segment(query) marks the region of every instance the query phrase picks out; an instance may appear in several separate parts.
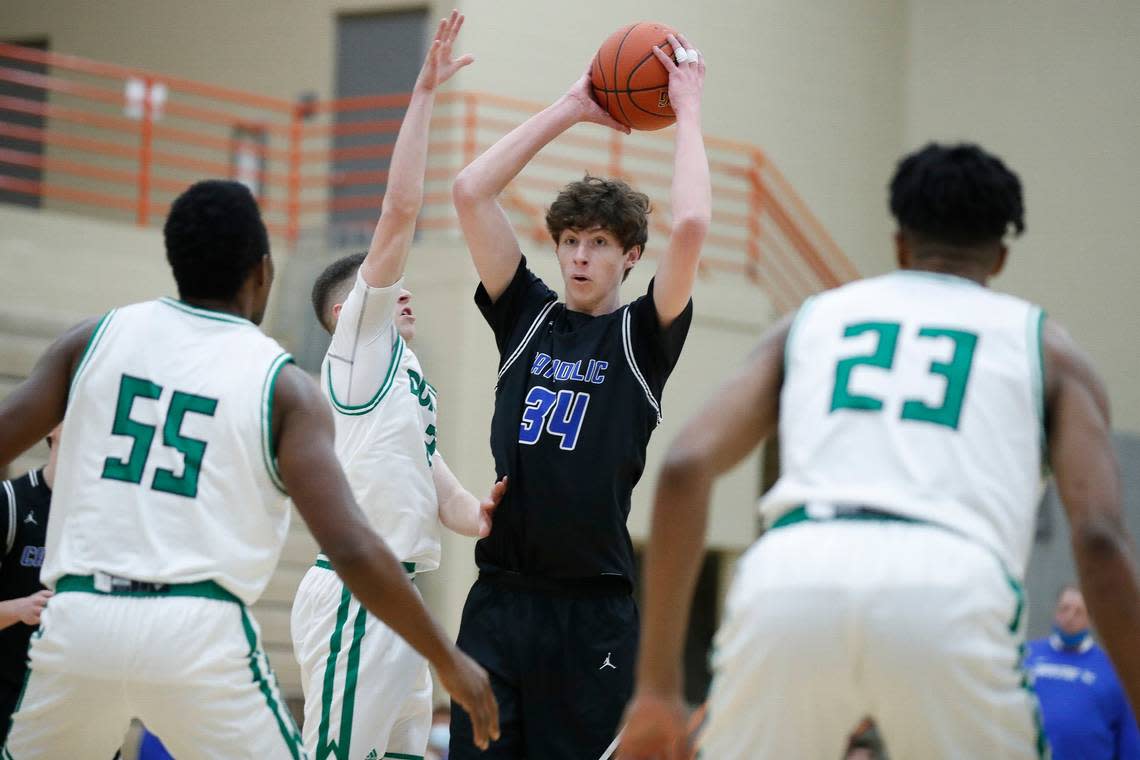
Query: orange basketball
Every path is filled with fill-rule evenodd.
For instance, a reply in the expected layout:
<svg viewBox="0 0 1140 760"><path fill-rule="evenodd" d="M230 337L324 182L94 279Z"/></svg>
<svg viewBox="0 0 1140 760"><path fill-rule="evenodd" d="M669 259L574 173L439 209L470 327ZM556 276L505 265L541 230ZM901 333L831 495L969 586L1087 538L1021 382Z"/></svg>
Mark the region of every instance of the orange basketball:
<svg viewBox="0 0 1140 760"><path fill-rule="evenodd" d="M591 80L593 96L618 122L637 130L658 130L675 122L675 115L670 105L668 93L668 72L654 54L652 48L655 44L667 55L673 56L673 50L666 38L667 34L676 34L675 30L667 25L650 22L640 22L623 27L608 37L598 51L591 65Z"/></svg>

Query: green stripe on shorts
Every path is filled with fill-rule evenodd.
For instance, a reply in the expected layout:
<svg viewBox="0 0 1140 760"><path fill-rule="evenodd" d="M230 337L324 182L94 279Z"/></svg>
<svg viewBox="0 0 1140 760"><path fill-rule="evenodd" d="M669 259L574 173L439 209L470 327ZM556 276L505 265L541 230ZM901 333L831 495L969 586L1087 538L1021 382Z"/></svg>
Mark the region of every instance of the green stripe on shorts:
<svg viewBox="0 0 1140 760"><path fill-rule="evenodd" d="M322 693L322 709L315 760L324 760L331 756L339 760L347 760L351 742L354 702L359 668L360 651L366 623L366 611L361 605L353 622L352 640L348 647L344 688L341 704L341 712L339 729L336 741L330 741L332 704L334 692L337 660L342 646L344 630L348 620L352 597L348 588L342 584L342 593L335 624L330 640Z"/></svg>
<svg viewBox="0 0 1140 760"><path fill-rule="evenodd" d="M267 705L273 715L279 730L293 760L300 760L302 755L300 734L291 716L287 712L283 714L274 695L276 679L271 683L269 679L272 675L267 659L260 648L255 630L247 611L242 607L242 624L250 650L248 655L250 668L254 681L266 699ZM264 676L258 663L259 657L265 659L267 672Z"/></svg>

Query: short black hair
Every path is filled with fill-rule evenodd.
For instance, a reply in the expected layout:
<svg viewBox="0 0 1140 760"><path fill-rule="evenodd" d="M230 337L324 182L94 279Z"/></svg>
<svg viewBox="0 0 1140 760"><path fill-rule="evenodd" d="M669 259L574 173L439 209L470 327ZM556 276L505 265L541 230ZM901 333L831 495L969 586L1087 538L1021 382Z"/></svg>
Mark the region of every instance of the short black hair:
<svg viewBox="0 0 1140 760"><path fill-rule="evenodd" d="M350 278L355 278L356 273L366 257L366 252L361 252L343 257L328 265L317 278L313 286L311 297L314 310L319 323L332 333L331 327L325 321L325 315L332 299L340 287Z"/></svg>
<svg viewBox="0 0 1140 760"><path fill-rule="evenodd" d="M943 145L930 143L921 149L904 157L899 163L890 183L890 209L900 228L928 241L961 247L969 247L1001 241L1011 228L1016 236L1025 230L1024 209L1020 179L1001 160L974 144Z"/></svg>
<svg viewBox="0 0 1140 760"><path fill-rule="evenodd" d="M171 266L180 296L186 298L228 299L235 296L250 273L270 251L267 232L256 201L247 187L238 182L226 180L204 180L196 183L179 195L172 205L163 229L167 259Z"/></svg>

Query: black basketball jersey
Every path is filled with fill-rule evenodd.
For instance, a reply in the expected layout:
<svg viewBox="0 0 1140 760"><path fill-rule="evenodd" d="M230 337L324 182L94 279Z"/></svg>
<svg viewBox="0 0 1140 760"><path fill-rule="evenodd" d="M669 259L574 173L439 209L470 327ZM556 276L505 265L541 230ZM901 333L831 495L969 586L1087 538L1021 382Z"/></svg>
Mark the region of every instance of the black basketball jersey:
<svg viewBox="0 0 1140 760"><path fill-rule="evenodd" d="M578 579L609 575L633 581L633 551L626 524L633 490L643 471L648 440L661 418L661 396L666 381L678 359L692 319L692 301L666 330L660 327L650 285L646 294L612 313L596 317L569 310L545 284L527 268L523 258L510 285L493 304L481 285L474 299L494 332L501 357L490 443L498 477L509 476L509 487L495 514L491 534L477 543L476 561L482 572L509 571L551 579Z"/></svg>
<svg viewBox="0 0 1140 760"><path fill-rule="evenodd" d="M0 497L0 539L5 541L5 551L0 560L0 600L9 600L29 596L41 590L40 570L44 557L44 550L51 495L51 490L43 480L43 469L30 471L20 478L1 482L3 493ZM0 686L20 690L27 667L27 652L30 637L35 628L20 622L0 631Z"/></svg>

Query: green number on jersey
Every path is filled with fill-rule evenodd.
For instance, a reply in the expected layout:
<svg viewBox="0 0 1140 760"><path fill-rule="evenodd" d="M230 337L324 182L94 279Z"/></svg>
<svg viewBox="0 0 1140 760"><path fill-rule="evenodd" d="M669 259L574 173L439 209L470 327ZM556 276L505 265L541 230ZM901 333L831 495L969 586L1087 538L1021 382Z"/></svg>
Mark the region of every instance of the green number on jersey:
<svg viewBox="0 0 1140 760"><path fill-rule="evenodd" d="M832 395L831 412L838 409L879 410L883 407L882 401L873 397L851 394L848 387L851 372L857 365L867 365L890 370L892 366L900 326L896 323L868 322L850 325L844 331L844 338L854 337L871 331L879 334L875 351L871 355L849 357L840 361L836 368L836 381Z"/></svg>
<svg viewBox="0 0 1140 760"><path fill-rule="evenodd" d="M181 435L181 428L186 414L191 412L213 417L218 403L216 399L174 391L163 428L163 444L180 452L183 456L183 471L180 476L165 468L157 468L152 483L151 489L191 498L197 495L199 473L207 444L201 440ZM141 482L156 430L154 426L136 421L130 417L134 401L138 397L157 400L161 396L162 387L150 381L123 374L111 434L133 438L131 450L126 460L106 457L102 478L124 481L137 484Z"/></svg>
<svg viewBox="0 0 1140 760"><path fill-rule="evenodd" d="M946 328L923 327L918 334L918 338L950 338L955 344L954 352L949 363L932 361L928 372L946 377L946 388L942 404L933 408L920 400L905 400L900 418L928 422L946 426L956 430L958 426L967 383L978 338L977 334Z"/></svg>
<svg viewBox="0 0 1140 760"><path fill-rule="evenodd" d="M946 377L946 387L942 401L938 406L930 406L920 399L905 399L902 408L901 419L928 422L957 430L978 336L973 333L948 328L921 327L917 338L926 339L947 338L954 342L954 352L949 362L932 361L928 372ZM883 406L882 400L869 396L852 394L848 387L852 370L859 365L868 365L888 370L892 369L900 328L899 323L867 322L847 326L844 331L845 339L869 332L877 333L879 339L872 354L845 358L839 361L836 368L836 381L832 396L831 411L846 409L865 411L880 411Z"/></svg>
<svg viewBox="0 0 1140 760"><path fill-rule="evenodd" d="M161 394L161 387L149 381L124 374L121 379L115 418L112 429L112 435L129 437L133 439L131 450L126 461L109 457L105 460L102 478L117 480L138 484L141 480L155 432L155 427L132 420L130 414L135 398L158 399Z"/></svg>

